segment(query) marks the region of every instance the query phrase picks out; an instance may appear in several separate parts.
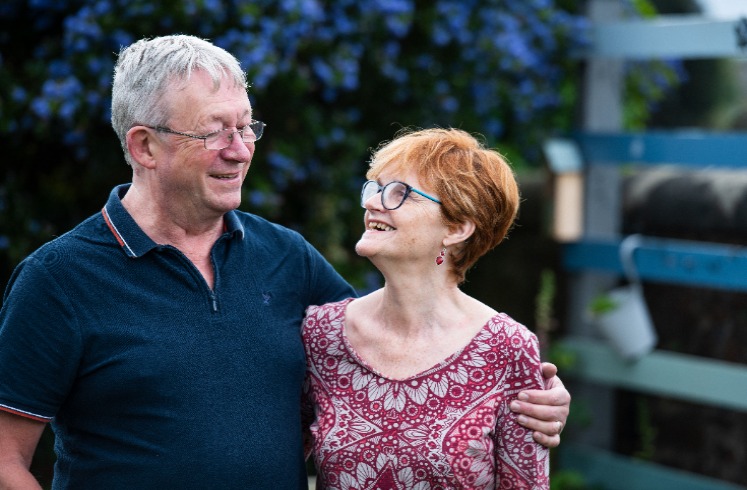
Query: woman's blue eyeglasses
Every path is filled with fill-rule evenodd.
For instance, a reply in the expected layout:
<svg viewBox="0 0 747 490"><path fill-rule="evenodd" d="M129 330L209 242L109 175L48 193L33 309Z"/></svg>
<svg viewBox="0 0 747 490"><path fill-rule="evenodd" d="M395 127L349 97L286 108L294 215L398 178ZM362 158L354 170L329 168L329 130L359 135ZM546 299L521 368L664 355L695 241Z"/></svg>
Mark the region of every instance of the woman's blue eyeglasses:
<svg viewBox="0 0 747 490"><path fill-rule="evenodd" d="M400 207L412 191L438 204L442 204L439 200L403 182L397 181L393 181L383 186L379 185L376 181L368 180L363 185L361 195L361 206L365 208L365 203L374 195L381 192L381 202L383 207L388 210L394 210Z"/></svg>

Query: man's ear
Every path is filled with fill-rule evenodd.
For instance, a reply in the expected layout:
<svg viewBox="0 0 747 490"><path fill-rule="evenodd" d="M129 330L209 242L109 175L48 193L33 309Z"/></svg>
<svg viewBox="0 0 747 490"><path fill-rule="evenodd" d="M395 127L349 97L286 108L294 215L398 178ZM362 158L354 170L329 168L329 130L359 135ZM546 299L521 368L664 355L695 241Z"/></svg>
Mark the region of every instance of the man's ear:
<svg viewBox="0 0 747 490"><path fill-rule="evenodd" d="M444 239L444 244L446 246L464 242L475 232L475 223L467 219L466 221L450 226L448 234Z"/></svg>
<svg viewBox="0 0 747 490"><path fill-rule="evenodd" d="M159 150L157 141L153 132L144 126L133 126L127 133L126 138L127 148L133 160L143 167L148 168L155 168L156 164L156 154Z"/></svg>

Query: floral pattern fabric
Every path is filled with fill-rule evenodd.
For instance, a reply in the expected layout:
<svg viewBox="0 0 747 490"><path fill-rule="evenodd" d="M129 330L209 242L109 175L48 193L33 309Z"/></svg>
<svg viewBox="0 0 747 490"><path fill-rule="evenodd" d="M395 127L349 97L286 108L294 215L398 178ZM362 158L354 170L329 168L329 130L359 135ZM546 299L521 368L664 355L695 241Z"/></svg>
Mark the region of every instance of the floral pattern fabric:
<svg viewBox="0 0 747 490"><path fill-rule="evenodd" d="M302 331L307 358L307 376L304 388L304 408L307 456L313 453L318 473L318 488L375 490L486 489L549 489L549 451L534 441L531 432L519 425L508 405L521 390L543 387L537 339L527 328L502 313L493 317L465 347L430 369L404 380L393 380L379 374L358 357L344 335L345 311L350 300L308 308Z"/></svg>

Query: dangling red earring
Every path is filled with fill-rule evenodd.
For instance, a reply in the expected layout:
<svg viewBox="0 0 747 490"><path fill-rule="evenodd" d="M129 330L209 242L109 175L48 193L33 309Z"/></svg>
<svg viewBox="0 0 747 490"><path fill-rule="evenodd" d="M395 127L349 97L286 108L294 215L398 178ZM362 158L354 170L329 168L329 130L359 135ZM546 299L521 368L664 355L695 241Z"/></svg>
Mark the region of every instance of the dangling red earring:
<svg viewBox="0 0 747 490"><path fill-rule="evenodd" d="M441 251L439 256L437 256L435 260L436 264L436 265L440 265L444 262L445 258L446 249L444 246Z"/></svg>

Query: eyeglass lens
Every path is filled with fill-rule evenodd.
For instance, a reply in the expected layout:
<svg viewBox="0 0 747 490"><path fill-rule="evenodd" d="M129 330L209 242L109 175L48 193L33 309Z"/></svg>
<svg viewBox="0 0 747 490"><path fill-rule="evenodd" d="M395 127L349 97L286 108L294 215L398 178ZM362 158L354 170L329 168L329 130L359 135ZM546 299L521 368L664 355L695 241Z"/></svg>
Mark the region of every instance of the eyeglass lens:
<svg viewBox="0 0 747 490"><path fill-rule="evenodd" d="M365 203L374 195L381 192L382 205L385 209L392 210L397 209L404 201L409 193L406 185L400 182L391 182L382 187L376 181L367 181L363 187L361 198L361 206L365 208Z"/></svg>
<svg viewBox="0 0 747 490"><path fill-rule="evenodd" d="M242 136L242 141L245 143L250 143L255 142L260 139L263 134L265 124L259 121L255 121L240 131L229 129L219 131L209 136L205 140L205 148L211 150L220 150L230 146L235 133L240 133Z"/></svg>

